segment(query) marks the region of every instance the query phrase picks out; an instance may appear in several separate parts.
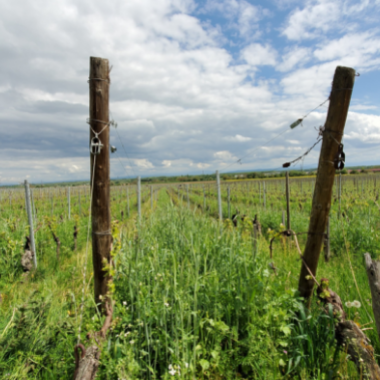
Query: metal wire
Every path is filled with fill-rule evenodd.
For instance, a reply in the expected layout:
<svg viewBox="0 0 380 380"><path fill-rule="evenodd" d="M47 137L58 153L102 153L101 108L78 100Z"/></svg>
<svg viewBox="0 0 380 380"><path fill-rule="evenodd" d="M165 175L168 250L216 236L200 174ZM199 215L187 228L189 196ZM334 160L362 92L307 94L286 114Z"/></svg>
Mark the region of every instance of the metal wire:
<svg viewBox="0 0 380 380"><path fill-rule="evenodd" d="M80 320L78 330L78 340L77 344L79 344L81 340L81 331L83 318L84 300L85 296L86 278L87 271L88 255L89 242L90 234L91 216L91 212L93 197L94 182L95 174L96 159L96 155L94 155L92 178L90 197L89 213L88 222L87 238L85 254L85 264L83 270L83 282L82 297L80 309Z"/></svg>

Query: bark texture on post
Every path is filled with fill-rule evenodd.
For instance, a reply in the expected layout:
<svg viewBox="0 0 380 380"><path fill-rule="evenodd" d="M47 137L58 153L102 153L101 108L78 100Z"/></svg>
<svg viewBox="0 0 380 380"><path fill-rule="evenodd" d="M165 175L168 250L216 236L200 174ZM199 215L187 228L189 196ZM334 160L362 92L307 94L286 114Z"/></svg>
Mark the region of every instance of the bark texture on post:
<svg viewBox="0 0 380 380"><path fill-rule="evenodd" d="M355 69L338 66L336 69L330 95L330 103L324 131L317 175L314 192L308 233L308 237L304 253L304 261L314 275L316 275L319 258L327 221L331 205L331 201L332 191L335 173L335 168L333 162L338 151L340 141L341 141L348 112L355 76ZM301 296L309 300L313 291L314 281L310 279L308 271L303 262L302 265L298 288Z"/></svg>
<svg viewBox="0 0 380 380"><path fill-rule="evenodd" d="M93 132L99 133L99 139L103 145L100 154L95 155L91 154L91 185L93 182L93 199L91 207L92 225L92 242L95 298L95 303L100 304L100 295L105 296L108 291L108 283L110 279L106 271L103 270L104 265L103 261L110 262L111 240L110 189L109 134L109 87L110 83L109 74L109 63L107 59L90 57L90 76L89 80L90 88L90 141L95 136Z"/></svg>
<svg viewBox="0 0 380 380"><path fill-rule="evenodd" d="M371 291L372 301L372 307L375 319L377 332L380 339L380 261L373 261L369 253L364 253L365 260L366 270Z"/></svg>
<svg viewBox="0 0 380 380"><path fill-rule="evenodd" d="M86 351L83 346L82 356L79 362L77 360L77 368L74 374L74 380L94 380L99 366L99 358L100 354L98 346L90 346Z"/></svg>

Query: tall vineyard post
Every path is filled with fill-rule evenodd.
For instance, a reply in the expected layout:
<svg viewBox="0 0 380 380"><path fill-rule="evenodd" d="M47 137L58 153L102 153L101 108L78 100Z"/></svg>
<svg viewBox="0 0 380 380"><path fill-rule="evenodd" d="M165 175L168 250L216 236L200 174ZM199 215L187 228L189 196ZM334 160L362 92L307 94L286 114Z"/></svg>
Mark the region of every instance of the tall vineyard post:
<svg viewBox="0 0 380 380"><path fill-rule="evenodd" d="M30 235L31 248L33 256L34 267L37 268L37 256L35 244L34 232L33 219L31 207L31 199L29 183L26 179L24 183L25 188L25 192L26 206L28 218L29 227Z"/></svg>
<svg viewBox="0 0 380 380"><path fill-rule="evenodd" d="M93 199L91 206L92 232L92 248L95 300L96 304L101 304L102 312L106 313L106 308L100 296L104 299L108 292L108 288L110 277L104 266L104 261L109 265L111 258L111 239L110 186L109 133L109 88L110 84L109 75L109 63L107 59L91 57L90 62L89 88L90 98L90 110L89 114L90 136L90 145L96 141L96 137L103 146L93 151L97 154L90 154L91 172L91 179Z"/></svg>
<svg viewBox="0 0 380 380"><path fill-rule="evenodd" d="M336 69L330 95L330 103L323 133L323 138L314 192L313 196L312 207L306 245L303 258L298 288L301 296L310 301L313 290L314 282L309 274L309 269L315 277L316 274L321 248L331 205L331 201L335 172L336 171L334 161L339 153L340 144L343 134L353 88L355 75L355 69L338 66Z"/></svg>

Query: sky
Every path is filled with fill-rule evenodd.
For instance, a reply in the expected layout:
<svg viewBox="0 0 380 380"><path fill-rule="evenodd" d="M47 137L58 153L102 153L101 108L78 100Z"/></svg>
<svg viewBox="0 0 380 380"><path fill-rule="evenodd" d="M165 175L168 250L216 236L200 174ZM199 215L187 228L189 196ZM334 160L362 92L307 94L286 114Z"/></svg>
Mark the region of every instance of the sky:
<svg viewBox="0 0 380 380"><path fill-rule="evenodd" d="M318 136L317 128L325 123L328 101L307 116L301 126L290 130L289 125L315 108L328 98L335 69L339 65L353 67L357 73L343 140L347 166L380 164L380 115L379 111L380 51L380 0L315 0L305 1L283 0L252 1L244 0L70 0L26 0L16 1L0 0L0 184L18 183L26 179L34 183L74 180L87 180L90 176L88 109L89 101L89 56L107 58L113 67L111 72L110 105L111 116L118 124L117 128L111 127L111 144L118 148L111 156L111 178L221 172L248 170L277 169L285 162L295 159L315 143ZM320 148L319 144L296 168L317 167Z"/></svg>

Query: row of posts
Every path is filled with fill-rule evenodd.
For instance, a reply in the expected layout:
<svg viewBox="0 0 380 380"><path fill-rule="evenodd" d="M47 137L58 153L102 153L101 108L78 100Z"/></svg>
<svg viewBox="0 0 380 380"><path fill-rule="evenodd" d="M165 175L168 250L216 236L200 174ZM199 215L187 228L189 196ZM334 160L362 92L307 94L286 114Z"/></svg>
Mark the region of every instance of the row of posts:
<svg viewBox="0 0 380 380"><path fill-rule="evenodd" d="M33 229L33 219L36 220L35 210L33 198L33 194L30 190L28 181L26 179L25 182L26 204L30 229L31 241L33 252L35 252L35 243ZM290 197L289 176L289 172L286 172L286 212L287 216L286 221L286 227L289 231L291 227L290 220ZM223 221L222 203L221 188L220 175L219 171L216 171L217 196L219 221ZM140 175L137 179L137 205L138 219L141 220L141 179ZM325 248L325 257L327 261L330 256L329 241L329 221L327 224ZM341 211L341 172L338 179L337 177L337 196L339 200L339 210L338 217L340 217ZM68 214L69 221L71 217L71 189L69 186L67 190ZM228 185L227 190L228 218L231 218L231 195L230 188ZM266 209L266 189L265 182L262 183L263 191L263 205ZM127 196L127 211L129 216L130 212L129 195L129 187L126 188ZM151 208L153 209L153 196L154 198L153 186L150 187ZM188 208L190 206L189 187L188 184L186 187ZM79 213L81 213L81 202L80 193L79 191L78 198ZM206 197L205 190L203 187L204 203L204 210L206 207ZM282 222L285 226L285 214L283 210ZM35 254L34 256L35 266L37 266L37 259ZM261 183L259 183L260 200L261 198ZM52 212L53 210L53 197L52 199Z"/></svg>

